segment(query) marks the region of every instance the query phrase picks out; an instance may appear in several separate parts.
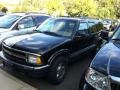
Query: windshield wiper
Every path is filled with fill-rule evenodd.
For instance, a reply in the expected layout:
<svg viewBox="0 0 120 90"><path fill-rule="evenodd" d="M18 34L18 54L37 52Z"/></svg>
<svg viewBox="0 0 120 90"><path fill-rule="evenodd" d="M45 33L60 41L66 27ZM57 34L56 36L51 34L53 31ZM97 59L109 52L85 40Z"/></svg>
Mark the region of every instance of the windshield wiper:
<svg viewBox="0 0 120 90"><path fill-rule="evenodd" d="M42 33L40 30L35 29L34 31L37 32Z"/></svg>

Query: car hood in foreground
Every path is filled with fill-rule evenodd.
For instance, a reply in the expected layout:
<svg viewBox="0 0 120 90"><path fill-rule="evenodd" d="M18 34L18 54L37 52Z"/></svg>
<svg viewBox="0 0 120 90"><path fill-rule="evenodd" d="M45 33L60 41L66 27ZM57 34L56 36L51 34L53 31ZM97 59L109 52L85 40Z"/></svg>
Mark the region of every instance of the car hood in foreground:
<svg viewBox="0 0 120 90"><path fill-rule="evenodd" d="M0 28L0 34L3 33L10 31L10 29L8 29Z"/></svg>
<svg viewBox="0 0 120 90"><path fill-rule="evenodd" d="M117 42L110 42L104 46L98 53L94 59L91 64L91 67L103 73L114 76L119 77L120 77L120 41L119 43Z"/></svg>
<svg viewBox="0 0 120 90"><path fill-rule="evenodd" d="M56 36L46 35L48 34L37 33L33 33L35 34L30 34L18 36L10 38L5 40L4 43L8 46L12 48L21 50L29 52L38 54L42 54L49 50L50 49L54 48L54 47L58 46L63 43L68 39L66 38Z"/></svg>

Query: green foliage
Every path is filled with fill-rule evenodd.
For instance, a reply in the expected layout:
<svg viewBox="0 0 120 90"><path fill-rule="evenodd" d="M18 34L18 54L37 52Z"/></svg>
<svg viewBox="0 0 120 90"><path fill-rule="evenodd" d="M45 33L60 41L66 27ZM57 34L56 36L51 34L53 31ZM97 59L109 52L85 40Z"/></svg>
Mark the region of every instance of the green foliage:
<svg viewBox="0 0 120 90"><path fill-rule="evenodd" d="M1 10L1 11L5 13L9 10L5 7L2 7Z"/></svg>
<svg viewBox="0 0 120 90"><path fill-rule="evenodd" d="M93 0L67 0L69 1L65 3L67 4L65 4L67 13L71 16L95 16L96 15L97 3Z"/></svg>
<svg viewBox="0 0 120 90"><path fill-rule="evenodd" d="M98 0L98 5L99 3L97 10L97 16L101 18L114 18L115 16L115 11L114 6L116 2L116 0Z"/></svg>
<svg viewBox="0 0 120 90"><path fill-rule="evenodd" d="M120 16L120 0L21 0L21 1L16 7L13 11L14 12L35 12L40 11L42 10L51 15L59 16L64 15L66 15L66 13L70 16L88 16L92 17L107 18L117 18L115 17L119 18ZM0 6L1 8L1 4Z"/></svg>
<svg viewBox="0 0 120 90"><path fill-rule="evenodd" d="M47 0L45 4L45 5L46 10L47 8L48 14L52 14L53 15L54 14L56 16L60 16L64 15L65 11L65 6L64 8L63 1L61 0Z"/></svg>
<svg viewBox="0 0 120 90"><path fill-rule="evenodd" d="M120 18L120 1L118 0L114 6L115 8L115 13L117 18Z"/></svg>
<svg viewBox="0 0 120 90"><path fill-rule="evenodd" d="M42 2L44 1L40 0L22 0L16 7L13 11L14 12L31 12L40 11L43 5Z"/></svg>
<svg viewBox="0 0 120 90"><path fill-rule="evenodd" d="M0 11L6 13L8 10L5 6L4 4L0 4Z"/></svg>

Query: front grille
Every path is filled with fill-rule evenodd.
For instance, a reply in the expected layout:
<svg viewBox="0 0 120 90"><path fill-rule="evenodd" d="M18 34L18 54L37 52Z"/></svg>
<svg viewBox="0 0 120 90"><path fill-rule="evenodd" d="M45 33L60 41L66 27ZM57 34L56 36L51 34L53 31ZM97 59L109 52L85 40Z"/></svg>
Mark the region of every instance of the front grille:
<svg viewBox="0 0 120 90"><path fill-rule="evenodd" d="M120 84L113 82L111 84L111 90L120 90Z"/></svg>
<svg viewBox="0 0 120 90"><path fill-rule="evenodd" d="M13 61L18 63L25 64L26 62L26 53L21 52L17 50L11 48L5 45L3 45L3 49L2 47L3 51L3 55L4 53L5 57Z"/></svg>

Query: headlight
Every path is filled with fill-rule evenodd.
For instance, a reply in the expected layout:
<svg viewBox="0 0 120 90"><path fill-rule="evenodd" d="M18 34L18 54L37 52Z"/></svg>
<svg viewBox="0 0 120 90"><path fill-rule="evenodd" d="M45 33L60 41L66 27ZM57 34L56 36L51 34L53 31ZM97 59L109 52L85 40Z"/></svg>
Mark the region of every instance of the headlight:
<svg viewBox="0 0 120 90"><path fill-rule="evenodd" d="M88 83L93 87L98 90L110 90L110 85L109 78L106 76L98 72L91 68L90 67L85 78L87 83Z"/></svg>
<svg viewBox="0 0 120 90"><path fill-rule="evenodd" d="M34 64L40 64L38 65L42 64L42 62L40 56L32 55L28 55L28 62Z"/></svg>

